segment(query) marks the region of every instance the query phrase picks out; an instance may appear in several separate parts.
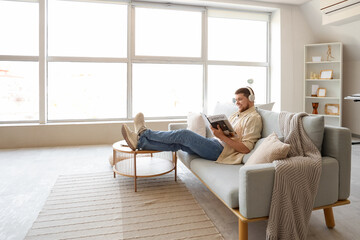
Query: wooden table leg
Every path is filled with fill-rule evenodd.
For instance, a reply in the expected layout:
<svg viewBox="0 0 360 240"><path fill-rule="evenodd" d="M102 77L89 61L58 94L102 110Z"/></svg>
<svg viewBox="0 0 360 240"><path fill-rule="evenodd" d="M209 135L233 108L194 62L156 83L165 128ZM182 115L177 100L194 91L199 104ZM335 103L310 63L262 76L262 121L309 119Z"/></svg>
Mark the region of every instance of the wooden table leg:
<svg viewBox="0 0 360 240"><path fill-rule="evenodd" d="M177 181L177 154L175 151L173 154L173 159L175 170L174 168L175 172L175 181Z"/></svg>
<svg viewBox="0 0 360 240"><path fill-rule="evenodd" d="M134 189L136 193L137 191L137 179L136 164L136 153L134 153Z"/></svg>
<svg viewBox="0 0 360 240"><path fill-rule="evenodd" d="M116 152L117 151L113 150L113 166L115 169L116 171L116 161L115 163L116 156ZM116 178L116 172L114 171L113 170L114 178Z"/></svg>

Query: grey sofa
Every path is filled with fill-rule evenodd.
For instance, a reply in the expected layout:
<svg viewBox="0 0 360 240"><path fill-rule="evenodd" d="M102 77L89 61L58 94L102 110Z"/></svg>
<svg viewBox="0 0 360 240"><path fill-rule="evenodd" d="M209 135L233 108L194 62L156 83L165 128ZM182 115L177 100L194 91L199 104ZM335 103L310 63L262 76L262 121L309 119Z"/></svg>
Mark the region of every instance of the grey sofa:
<svg viewBox="0 0 360 240"><path fill-rule="evenodd" d="M226 165L207 160L179 151L178 158L239 218L239 239L247 239L247 223L267 219L269 214L274 178L275 169L273 164L243 165ZM324 118L321 116L308 116L303 118L303 124L306 132L320 151L322 155L322 172L318 192L315 200L314 209L324 209L326 224L330 229L335 226L332 210L332 207L351 203L347 200L350 194L351 150L351 135L349 129L340 127L324 126ZM275 131L281 140L281 134L278 123L279 113L274 112L261 109L256 109L262 117L263 123L262 137L256 144L254 149L244 157L243 161L246 162L249 157L260 145L265 137ZM187 124L170 124L168 129L173 130L187 128ZM229 116L229 112L222 112ZM206 135L210 137L210 131ZM220 108L217 112L221 112Z"/></svg>

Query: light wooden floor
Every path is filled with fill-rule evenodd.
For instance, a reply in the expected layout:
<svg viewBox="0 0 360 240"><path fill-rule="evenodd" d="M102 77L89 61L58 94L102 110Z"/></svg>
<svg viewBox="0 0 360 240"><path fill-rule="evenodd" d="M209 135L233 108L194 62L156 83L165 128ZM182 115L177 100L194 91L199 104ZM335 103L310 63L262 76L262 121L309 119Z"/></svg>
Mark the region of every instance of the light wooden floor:
<svg viewBox="0 0 360 240"><path fill-rule="evenodd" d="M111 145L100 145L96 146L63 147L26 149L0 150L0 239L23 239L42 208L53 185L60 174L102 172L112 170L107 160L112 153ZM360 239L360 145L353 145L352 154L352 175L350 205L334 208L336 227L331 230L326 229L322 211L316 211L312 213L308 240L340 240L351 240ZM237 239L237 218L181 164L179 164L179 176L185 183L222 234L226 240ZM249 223L249 239L265 239L266 222Z"/></svg>

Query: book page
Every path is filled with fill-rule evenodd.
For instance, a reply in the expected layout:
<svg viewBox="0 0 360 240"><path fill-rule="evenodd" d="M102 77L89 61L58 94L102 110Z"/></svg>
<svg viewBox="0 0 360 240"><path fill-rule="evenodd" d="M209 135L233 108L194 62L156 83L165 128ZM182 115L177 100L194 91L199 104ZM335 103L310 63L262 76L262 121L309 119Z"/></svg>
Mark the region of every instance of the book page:
<svg viewBox="0 0 360 240"><path fill-rule="evenodd" d="M224 121L228 119L227 118L225 114L221 114L219 115L207 116L207 117L211 124L212 123L220 121Z"/></svg>

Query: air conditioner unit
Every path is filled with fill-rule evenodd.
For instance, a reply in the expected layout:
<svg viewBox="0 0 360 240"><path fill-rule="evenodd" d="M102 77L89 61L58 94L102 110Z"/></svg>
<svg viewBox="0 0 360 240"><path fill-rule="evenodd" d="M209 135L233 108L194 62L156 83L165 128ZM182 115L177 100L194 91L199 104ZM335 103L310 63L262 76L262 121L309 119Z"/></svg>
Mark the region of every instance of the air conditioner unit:
<svg viewBox="0 0 360 240"><path fill-rule="evenodd" d="M329 14L334 13L341 10L348 9L355 6L356 5L360 4L360 0L321 0L320 3L320 7L321 11L325 14Z"/></svg>
<svg viewBox="0 0 360 240"><path fill-rule="evenodd" d="M320 0L320 8L323 14L322 15L322 24L325 25L339 25L356 21L360 20L360 0Z"/></svg>

